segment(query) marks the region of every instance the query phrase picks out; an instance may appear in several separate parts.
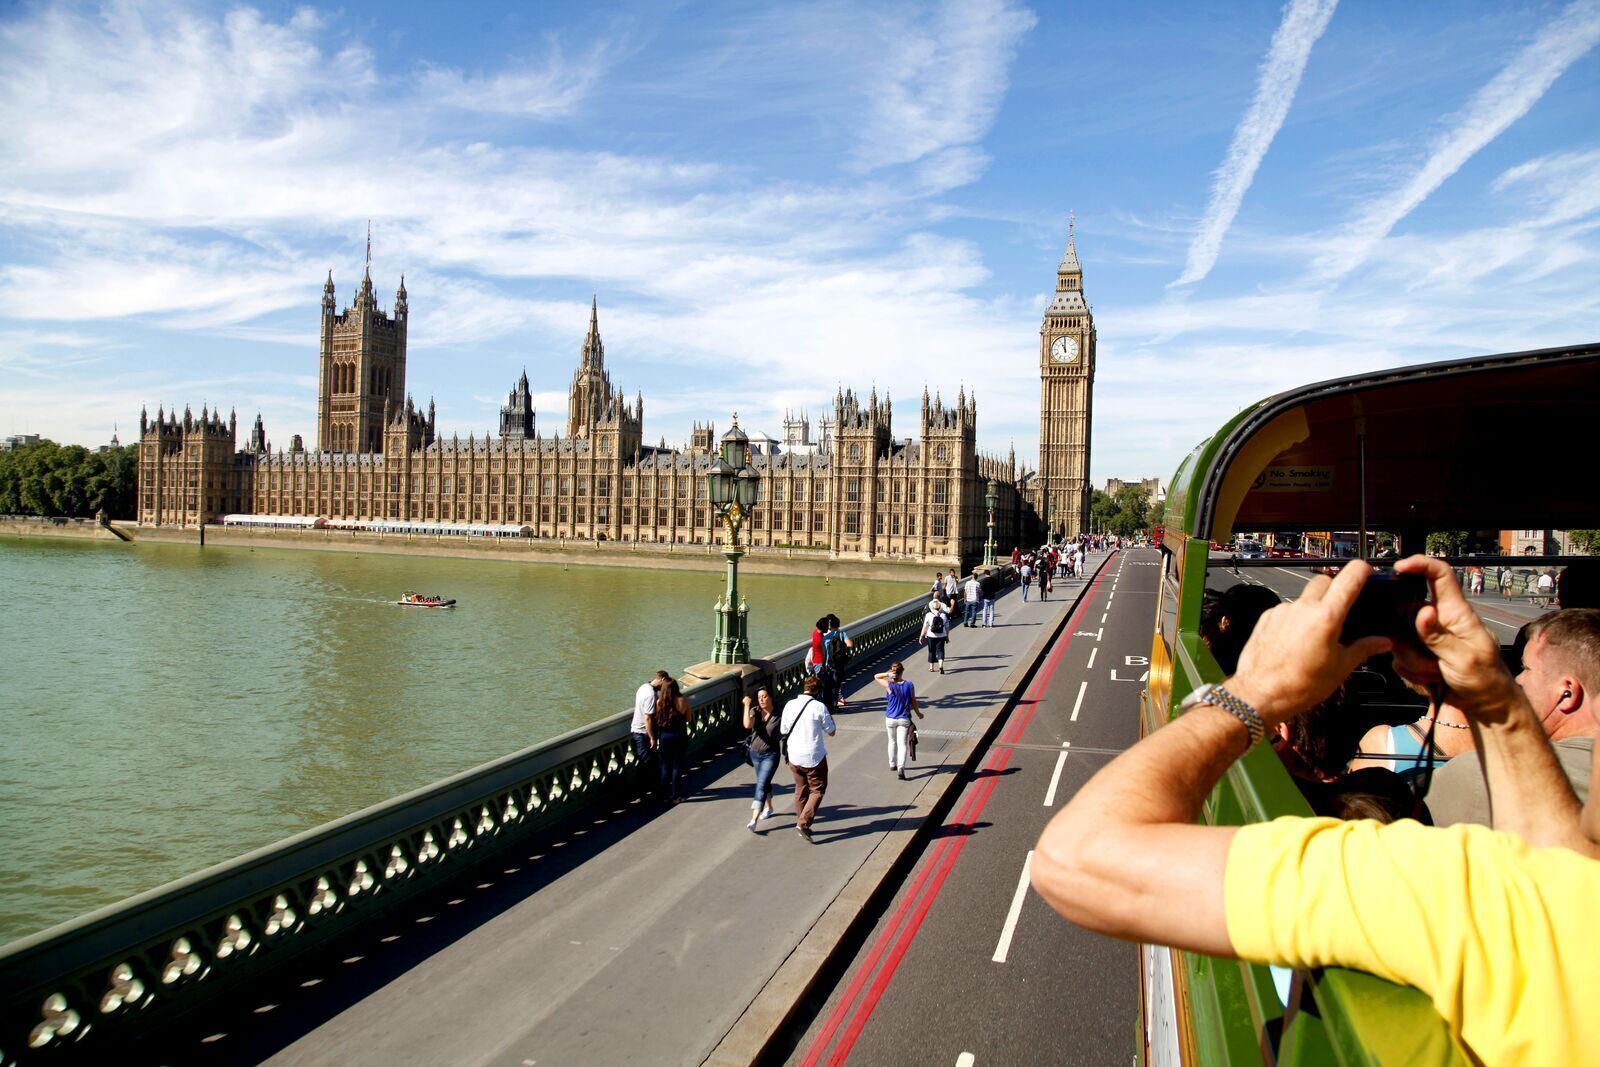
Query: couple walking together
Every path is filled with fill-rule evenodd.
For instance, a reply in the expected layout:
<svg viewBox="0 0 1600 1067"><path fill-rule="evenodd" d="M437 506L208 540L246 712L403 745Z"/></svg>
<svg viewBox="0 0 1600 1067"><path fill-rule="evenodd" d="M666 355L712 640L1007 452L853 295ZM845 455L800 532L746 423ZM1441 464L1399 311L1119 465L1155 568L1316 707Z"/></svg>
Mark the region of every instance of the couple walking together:
<svg viewBox="0 0 1600 1067"><path fill-rule="evenodd" d="M744 727L751 731L747 742L756 776L754 797L747 828L755 833L760 823L774 816L772 785L780 752L786 754L795 783L796 830L801 837L812 843L812 827L829 778L825 738L836 735L837 726L829 708L819 697L821 685L816 675L805 679L801 693L777 712L769 690L763 687L744 699ZM903 665L896 661L889 670L874 677L887 693L885 720L889 766L904 781L908 753L914 753L915 734L910 715L923 718L912 683L903 679Z"/></svg>
<svg viewBox="0 0 1600 1067"><path fill-rule="evenodd" d="M693 706L682 693L678 682L664 671L657 671L654 677L637 689L630 731L630 737L636 762L643 768L654 757L658 764L658 798L665 803L674 804L685 800L683 781L686 769L689 731L694 719Z"/></svg>

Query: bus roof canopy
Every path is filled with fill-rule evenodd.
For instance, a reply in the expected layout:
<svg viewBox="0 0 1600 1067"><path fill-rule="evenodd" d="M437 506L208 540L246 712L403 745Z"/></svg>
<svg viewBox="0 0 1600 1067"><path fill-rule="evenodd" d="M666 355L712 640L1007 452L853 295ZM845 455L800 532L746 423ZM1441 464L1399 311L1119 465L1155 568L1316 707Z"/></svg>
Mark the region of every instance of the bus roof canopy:
<svg viewBox="0 0 1600 1067"><path fill-rule="evenodd" d="M1375 530L1444 529L1587 528L1600 524L1600 504L1591 490L1596 431L1600 426L1600 344L1422 365L1320 383L1276 395L1241 413L1184 460L1170 489L1167 515L1192 536L1213 538L1233 530L1296 529L1355 529L1365 513L1365 527Z"/></svg>

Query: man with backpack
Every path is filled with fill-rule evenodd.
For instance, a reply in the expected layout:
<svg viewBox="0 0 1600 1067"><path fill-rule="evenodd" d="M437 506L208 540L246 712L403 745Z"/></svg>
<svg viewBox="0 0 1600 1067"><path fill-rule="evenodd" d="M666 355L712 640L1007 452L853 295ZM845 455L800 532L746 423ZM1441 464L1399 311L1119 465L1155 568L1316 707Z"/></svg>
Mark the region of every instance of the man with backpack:
<svg viewBox="0 0 1600 1067"><path fill-rule="evenodd" d="M919 637L919 644L927 644L928 650L930 671L936 670L940 675L944 674L945 647L949 628L949 610L938 598L929 601Z"/></svg>
<svg viewBox="0 0 1600 1067"><path fill-rule="evenodd" d="M822 638L823 668L821 673L822 685L822 699L832 708L843 708L847 704L841 697L844 668L853 642L845 631L840 628L840 621L836 615L830 614L826 617L827 629Z"/></svg>
<svg viewBox="0 0 1600 1067"><path fill-rule="evenodd" d="M785 752L795 783L796 830L808 843L813 841L811 827L828 783L828 766L824 737L835 735L836 725L826 705L818 697L821 687L819 678L811 677L804 680L801 694L786 703L780 718L780 728Z"/></svg>

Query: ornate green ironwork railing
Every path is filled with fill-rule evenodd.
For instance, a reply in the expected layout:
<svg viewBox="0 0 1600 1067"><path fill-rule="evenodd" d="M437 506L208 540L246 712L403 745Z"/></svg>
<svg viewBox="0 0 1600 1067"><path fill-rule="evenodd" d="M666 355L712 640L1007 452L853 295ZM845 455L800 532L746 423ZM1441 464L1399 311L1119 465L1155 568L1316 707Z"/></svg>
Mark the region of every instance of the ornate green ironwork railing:
<svg viewBox="0 0 1600 1067"><path fill-rule="evenodd" d="M631 790L638 769L629 738L630 713L624 711L0 948L0 1065L63 1062L85 1054L261 975L324 941L347 932L520 840ZM805 677L806 643L755 662L756 675L728 674L685 691L697 713L690 734L691 750L726 743L740 730L745 687L766 683L780 701L798 692ZM901 643L918 629L925 601L921 595L849 625L857 657Z"/></svg>

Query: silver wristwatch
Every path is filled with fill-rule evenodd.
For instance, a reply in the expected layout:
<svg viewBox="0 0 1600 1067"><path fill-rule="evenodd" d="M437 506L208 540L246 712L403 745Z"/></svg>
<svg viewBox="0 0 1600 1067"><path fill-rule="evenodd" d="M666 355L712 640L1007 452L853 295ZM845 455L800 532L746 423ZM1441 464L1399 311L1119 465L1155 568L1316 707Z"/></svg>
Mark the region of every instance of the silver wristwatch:
<svg viewBox="0 0 1600 1067"><path fill-rule="evenodd" d="M1248 703L1228 691L1221 684L1205 684L1192 691L1182 702L1179 709L1180 715L1199 705L1206 704L1220 708L1238 718L1247 727L1250 747L1254 747L1263 738L1265 731L1264 723L1257 711Z"/></svg>

